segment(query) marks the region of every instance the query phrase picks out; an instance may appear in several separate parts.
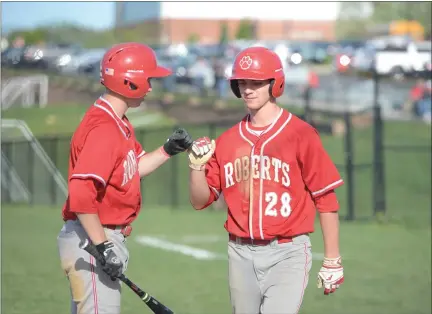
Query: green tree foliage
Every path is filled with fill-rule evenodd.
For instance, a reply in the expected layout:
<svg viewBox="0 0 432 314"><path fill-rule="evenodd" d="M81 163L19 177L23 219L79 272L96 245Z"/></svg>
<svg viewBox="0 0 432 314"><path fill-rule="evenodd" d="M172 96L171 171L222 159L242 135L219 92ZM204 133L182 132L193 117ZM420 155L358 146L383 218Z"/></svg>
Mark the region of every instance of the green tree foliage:
<svg viewBox="0 0 432 314"><path fill-rule="evenodd" d="M37 29L29 30L19 30L12 32L8 35L8 40L11 41L19 37L21 37L25 40L26 44L28 44L32 45L41 43L46 42L50 40L50 34L48 29L42 28L35 28Z"/></svg>
<svg viewBox="0 0 432 314"><path fill-rule="evenodd" d="M364 2L340 2L340 9L338 19L336 23L336 39L349 39L353 40L358 39L362 39L367 36L368 20L368 4Z"/></svg>
<svg viewBox="0 0 432 314"><path fill-rule="evenodd" d="M198 43L200 39L199 35L195 33L190 33L192 34L189 34L187 41L189 44L193 44Z"/></svg>
<svg viewBox="0 0 432 314"><path fill-rule="evenodd" d="M228 42L229 40L228 26L227 23L223 22L221 25L220 29L219 44L224 44Z"/></svg>
<svg viewBox="0 0 432 314"><path fill-rule="evenodd" d="M244 19L240 21L235 37L237 38L235 39L246 39L244 40L254 39L255 37L254 30L254 26L252 21L245 19Z"/></svg>
<svg viewBox="0 0 432 314"><path fill-rule="evenodd" d="M400 20L414 20L421 24L424 28L426 34L430 35L431 31L432 4L429 0L425 2L372 2L373 12L371 20L376 23L389 23L393 21Z"/></svg>
<svg viewBox="0 0 432 314"><path fill-rule="evenodd" d="M431 24L432 4L428 0L427 2L341 2L340 10L336 26L336 31L338 39L349 38L363 38L369 36L368 30L378 26L388 26L391 22L405 20L415 20L423 26L425 31L425 35L430 35L431 31Z"/></svg>
<svg viewBox="0 0 432 314"><path fill-rule="evenodd" d="M10 41L18 37L23 37L27 45L38 44L42 42L69 43L75 44L87 48L106 48L118 43L130 41L143 42L150 44L158 43L159 39L159 23L147 23L119 29L95 30L76 25L66 24L59 24L46 26L31 30L21 30L10 33L8 37Z"/></svg>

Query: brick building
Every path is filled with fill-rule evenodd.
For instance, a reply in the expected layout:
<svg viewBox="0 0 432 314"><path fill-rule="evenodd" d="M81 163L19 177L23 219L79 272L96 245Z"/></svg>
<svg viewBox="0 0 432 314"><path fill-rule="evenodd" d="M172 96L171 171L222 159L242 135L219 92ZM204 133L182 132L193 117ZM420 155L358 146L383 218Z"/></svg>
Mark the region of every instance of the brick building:
<svg viewBox="0 0 432 314"><path fill-rule="evenodd" d="M243 2L187 2L183 3L175 2L116 2L116 28L140 27L149 31L162 42L173 43L185 42L192 36L197 37L201 43L216 43L220 39L221 26L224 22L228 27L229 38L234 38L241 20L246 19L252 23L256 39L261 40L277 40L281 39L296 40L335 40L335 23L340 5L335 2L296 2L251 2L247 3Z"/></svg>

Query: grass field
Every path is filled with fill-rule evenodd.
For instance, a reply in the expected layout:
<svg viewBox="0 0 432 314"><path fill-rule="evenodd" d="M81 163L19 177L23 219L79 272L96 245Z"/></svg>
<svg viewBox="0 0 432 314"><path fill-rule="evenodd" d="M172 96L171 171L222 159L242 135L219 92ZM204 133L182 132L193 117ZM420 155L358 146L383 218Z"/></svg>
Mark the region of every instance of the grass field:
<svg viewBox="0 0 432 314"><path fill-rule="evenodd" d="M16 119L25 121L36 136L66 136L73 133L88 108L86 105L73 103L64 103L49 106L42 108L12 108L1 113L3 119ZM156 111L147 110L144 112L137 110L130 110L128 116L132 124L136 127L145 128L169 126L173 125L175 121L161 113Z"/></svg>
<svg viewBox="0 0 432 314"><path fill-rule="evenodd" d="M384 131L385 145L395 145L422 146L423 150L407 150L398 152L385 150L385 169L387 209L387 218L414 227L421 225L430 225L431 219L431 175L431 153L430 149L431 141L431 131L430 126L415 122L385 122ZM187 188L186 184L188 173L187 160L185 155L180 155L173 158L154 173L142 180L143 202L145 206L171 206L175 207L188 205ZM373 131L371 127L364 129L355 129L353 134L354 148L354 164L366 164L370 167L359 168L354 171L354 209L356 217L369 218L373 215L373 168L371 167L373 159ZM59 170L66 178L67 172L70 135L65 134L58 137L39 137L40 142ZM138 141L142 144L145 150L150 151L159 147L172 132L172 126L161 127L137 128L136 132ZM322 135L323 144L336 164L340 167L341 174L346 180L344 139L333 136ZM205 136L215 137L227 128L208 125L198 126L181 125L189 131L194 138ZM22 170L28 169L29 165L26 161L28 150L26 143L22 145L15 145L11 155L22 156L23 160ZM35 175L32 182L34 189L41 186L51 185L49 176ZM337 191L342 207L342 214L346 214L347 204L347 184ZM39 129L43 130L43 115L37 116L35 111L35 116L26 115ZM77 116L71 112L75 110L72 105L70 116ZM54 198L62 202L60 197Z"/></svg>
<svg viewBox="0 0 432 314"><path fill-rule="evenodd" d="M306 292L302 314L328 313L339 314L378 313L382 314L431 313L431 137L430 126L413 122L385 122L385 145L422 146L423 150L384 151L387 216L382 224L360 219L351 223L343 222L341 228L341 247L344 259L346 282L338 294L325 298L315 286L315 277L319 267L319 259L322 252L322 241L319 229L312 237L316 260L312 269L310 282ZM186 156L180 154L142 181L143 212L134 225L134 232L128 243L131 254L128 275L140 285L181 314L230 314L227 284L226 235L222 226L226 213L210 210L195 213L188 205L187 182L188 170ZM56 236L62 225L59 206L51 207L2 206L2 314L68 314L69 305L67 281L60 268L56 247ZM63 107L55 123L47 119L47 111L22 112L6 111L2 118L16 118L25 114L27 122L39 134L56 134L60 127L71 130L79 123L81 108ZM355 170L354 176L355 215L360 218L371 218L373 213L373 169L368 167ZM173 244L183 244L214 253L220 258L213 260L200 260L174 252L143 245L137 242L141 235ZM371 165L373 158L373 133L371 128L354 130L354 163ZM62 140L41 139L41 143L62 173L66 176L69 136L66 131ZM167 127L136 130L138 139L148 151L158 148L172 131L172 123L167 121ZM345 151L343 138L322 135L322 142L346 179L344 165ZM131 291L125 290L123 296L123 314L150 313ZM220 134L225 128L185 126L194 137ZM337 190L341 206L341 215L347 214L347 185ZM40 189L51 184L50 178L34 175L32 185ZM22 171L28 169L26 150L16 149L14 153L22 157Z"/></svg>
<svg viewBox="0 0 432 314"><path fill-rule="evenodd" d="M392 314L426 314L431 312L431 263L430 228L407 229L400 225L365 223L341 223L341 248L344 259L346 282L335 295L326 297L314 286L323 246L319 228L312 236L315 258L301 314L331 313L338 314L360 314L369 313ZM175 210L147 207L134 225L134 231L128 242L131 258L127 274L141 286L181 314L229 314L230 310L227 286L226 235L222 226L225 219L225 212L211 210L196 212L189 207ZM58 314L69 313L69 290L67 282L60 268L56 245L56 236L62 225L59 208L12 206L2 206L2 314ZM216 253L222 258L214 260L200 260L179 253L141 245L135 240L142 235L155 237L171 243L182 244ZM141 301L129 290L125 289L123 295L122 314L151 313ZM208 235L214 242L205 242ZM201 239L201 243L191 242Z"/></svg>

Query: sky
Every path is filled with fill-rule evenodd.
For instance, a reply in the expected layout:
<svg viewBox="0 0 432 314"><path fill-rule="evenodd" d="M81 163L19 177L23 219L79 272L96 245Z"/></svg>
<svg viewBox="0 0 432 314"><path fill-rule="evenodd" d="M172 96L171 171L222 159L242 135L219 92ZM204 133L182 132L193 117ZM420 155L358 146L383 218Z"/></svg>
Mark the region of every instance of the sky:
<svg viewBox="0 0 432 314"><path fill-rule="evenodd" d="M17 28L30 28L46 24L66 22L77 24L96 29L102 29L114 26L115 16L115 2L1 2L1 12L2 32Z"/></svg>

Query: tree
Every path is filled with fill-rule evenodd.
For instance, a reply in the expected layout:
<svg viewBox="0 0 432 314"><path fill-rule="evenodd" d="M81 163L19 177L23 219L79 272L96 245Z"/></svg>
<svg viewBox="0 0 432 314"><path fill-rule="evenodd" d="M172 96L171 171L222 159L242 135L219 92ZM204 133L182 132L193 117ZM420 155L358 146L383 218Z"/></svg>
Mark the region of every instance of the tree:
<svg viewBox="0 0 432 314"><path fill-rule="evenodd" d="M199 42L200 40L200 39L199 35L195 33L190 33L192 34L189 34L187 41L190 44L194 44Z"/></svg>
<svg viewBox="0 0 432 314"><path fill-rule="evenodd" d="M226 22L221 23L220 32L219 44L225 44L230 41L229 40L228 26Z"/></svg>
<svg viewBox="0 0 432 314"><path fill-rule="evenodd" d="M236 34L236 39L246 39L246 40L255 38L254 26L252 21L245 19L244 19L240 21Z"/></svg>
<svg viewBox="0 0 432 314"><path fill-rule="evenodd" d="M336 39L349 39L353 40L360 39L364 38L367 34L368 21L368 17L371 13L371 7L368 3L362 2L341 2L340 7L338 18L336 22Z"/></svg>
<svg viewBox="0 0 432 314"><path fill-rule="evenodd" d="M396 21L404 20L411 21L416 21L422 25L424 29L426 34L430 34L431 30L431 22L432 6L431 2L427 1L428 2L373 2L373 13L371 17L371 20L376 23L390 23Z"/></svg>
<svg viewBox="0 0 432 314"><path fill-rule="evenodd" d="M33 45L48 41L50 40L50 36L49 31L48 29L40 28L35 28L37 29L29 30L19 30L11 32L8 36L8 40L11 42L15 39L19 37L22 37L27 45Z"/></svg>
<svg viewBox="0 0 432 314"><path fill-rule="evenodd" d="M380 26L386 29L388 35L390 31L390 23L397 21L416 21L421 24L425 31L425 34L430 34L431 30L431 13L432 4L429 2L342 2L340 8L338 19L336 25L337 38L358 38L367 37L371 35L368 30Z"/></svg>

